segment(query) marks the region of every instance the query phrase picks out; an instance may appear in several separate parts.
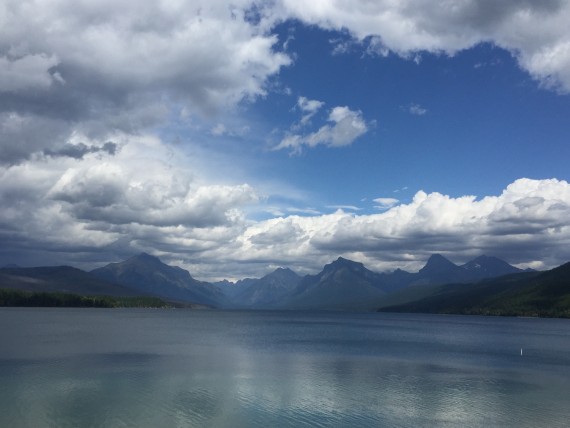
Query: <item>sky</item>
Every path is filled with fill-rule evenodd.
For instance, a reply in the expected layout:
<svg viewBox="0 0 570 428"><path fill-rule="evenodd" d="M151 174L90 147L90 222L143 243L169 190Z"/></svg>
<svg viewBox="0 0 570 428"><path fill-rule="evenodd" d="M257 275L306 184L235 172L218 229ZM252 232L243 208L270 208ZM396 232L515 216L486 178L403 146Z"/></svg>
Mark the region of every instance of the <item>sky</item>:
<svg viewBox="0 0 570 428"><path fill-rule="evenodd" d="M87 270L146 252L189 270L195 278L212 281L262 276L279 267L289 267L300 274L315 273L340 256L357 261L378 272L396 269L419 270L432 253L440 253L459 265L482 254L499 257L516 266L548 269L570 260L570 1L410 0L400 2L355 0L233 0L152 1L144 0L3 0L0 7L0 265L71 265Z"/></svg>

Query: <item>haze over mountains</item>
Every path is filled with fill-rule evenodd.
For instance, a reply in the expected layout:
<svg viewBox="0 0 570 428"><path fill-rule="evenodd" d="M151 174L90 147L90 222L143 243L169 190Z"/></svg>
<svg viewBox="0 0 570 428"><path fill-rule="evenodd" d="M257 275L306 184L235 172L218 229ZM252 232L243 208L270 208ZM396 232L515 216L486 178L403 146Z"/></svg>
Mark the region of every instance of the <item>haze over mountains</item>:
<svg viewBox="0 0 570 428"><path fill-rule="evenodd" d="M122 262L110 264L88 272L69 267L39 268L0 268L0 288L14 288L33 291L57 291L74 292L78 294L141 295L157 296L170 301L191 303L221 308L287 309L375 309L392 296L404 290L453 283L466 284L510 274L521 273L522 271L495 257L481 256L462 265L456 265L441 255L435 254L431 256L424 267L415 274L398 269L390 273L377 273L369 270L361 263L345 259L341 257L325 266L319 273L302 277L289 268L279 268L261 278L249 278L233 283L226 281L213 284L194 279L188 271L162 263L157 257L143 253Z"/></svg>

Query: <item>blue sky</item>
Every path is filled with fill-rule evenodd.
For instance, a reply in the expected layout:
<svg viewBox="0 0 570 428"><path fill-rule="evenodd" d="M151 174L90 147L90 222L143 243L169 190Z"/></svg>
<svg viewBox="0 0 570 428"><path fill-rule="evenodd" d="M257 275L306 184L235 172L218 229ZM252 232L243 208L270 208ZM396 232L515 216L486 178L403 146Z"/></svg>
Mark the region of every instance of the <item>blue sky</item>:
<svg viewBox="0 0 570 428"><path fill-rule="evenodd" d="M294 63L282 69L272 82L277 88L253 103L245 102L227 125L219 115L207 122L212 127L221 124L231 132L232 126L250 128L246 134L207 139L209 144L243 159L248 179L275 182L282 181L304 193L309 200L282 201L295 204L294 208L330 212L337 206L354 207L366 212L374 212L374 198L395 198L408 203L418 189L460 197L466 194L480 196L500 194L506 185L521 177L541 179L554 177L567 180L570 172L566 159L570 158L570 98L565 94L546 89L519 66L513 54L490 43L483 43L454 55L420 52L413 58L403 58L395 54L366 53L366 45L353 43L347 52L335 53L337 43L351 39L345 32L323 30L294 21L279 25L275 30L281 45L287 41L287 52L294 55ZM360 112L370 129L347 147L331 148L319 146L296 153L287 150L273 151L278 142L304 114L297 104L300 97L320 101L323 105L302 130L306 133L313 132L325 124L331 108L341 105ZM276 194L268 202L281 203Z"/></svg>
<svg viewBox="0 0 570 428"><path fill-rule="evenodd" d="M0 32L0 216L2 247L0 264L72 264L86 269L146 251L190 270L197 278L214 279L262 275L279 266L289 266L301 273L314 272L339 255L361 261L374 270L417 269L436 251L459 263L483 253L498 256L520 267L548 268L570 260L570 167L570 30L570 1L527 3L513 0L495 4L473 0L442 6L439 2L379 3L326 1L307 4L294 0L272 2L226 1L160 2L84 2L79 5L48 1L8 1L2 10L4 23Z"/></svg>

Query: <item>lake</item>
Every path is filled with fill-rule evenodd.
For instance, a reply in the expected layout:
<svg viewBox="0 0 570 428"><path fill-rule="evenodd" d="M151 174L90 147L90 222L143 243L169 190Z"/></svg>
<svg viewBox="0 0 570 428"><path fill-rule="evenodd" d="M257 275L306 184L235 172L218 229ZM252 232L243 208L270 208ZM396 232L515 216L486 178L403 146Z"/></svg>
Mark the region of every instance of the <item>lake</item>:
<svg viewBox="0 0 570 428"><path fill-rule="evenodd" d="M564 320L369 313L254 312L132 309L64 309L0 308L0 427L400 427L567 427L570 420L570 321Z"/></svg>

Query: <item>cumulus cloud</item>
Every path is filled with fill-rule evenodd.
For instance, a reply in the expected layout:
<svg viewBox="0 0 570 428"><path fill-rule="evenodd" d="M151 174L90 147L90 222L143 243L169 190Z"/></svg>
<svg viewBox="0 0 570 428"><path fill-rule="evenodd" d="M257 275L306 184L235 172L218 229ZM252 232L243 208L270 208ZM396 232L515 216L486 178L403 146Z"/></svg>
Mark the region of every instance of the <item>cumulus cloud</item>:
<svg viewBox="0 0 570 428"><path fill-rule="evenodd" d="M536 2L512 0L498 2L474 0L435 3L416 0L403 2L358 0L349 2L330 0L309 3L299 0L280 0L278 13L282 18L295 17L303 22L334 30L348 30L357 40L369 42L371 50L385 56L388 51L413 59L418 52L424 51L451 55L483 42L490 42L511 52L521 67L543 84L566 92L570 92L570 34L568 30L570 19L570 2L554 0Z"/></svg>
<svg viewBox="0 0 570 428"><path fill-rule="evenodd" d="M315 261L309 266L315 270L338 255L342 255L359 260L378 270L406 267L411 270L419 269L431 253L445 253L455 262L463 262L483 253L500 257L522 266L552 267L570 260L570 229L567 219L570 214L570 186L566 181L520 179L509 185L499 196L487 196L479 199L474 196L452 197L435 192L428 194L419 190L410 203L393 206L381 214L357 215L340 210L332 214L308 217L293 216L261 222L249 227L240 238L245 253L272 260L271 254L282 254L282 260L308 268L307 258ZM270 249L258 244L256 236L265 236L266 230L281 231L287 229L281 224L286 224L288 228L296 227L295 240L275 240ZM393 200L386 201L382 198L376 202L397 203Z"/></svg>
<svg viewBox="0 0 570 428"><path fill-rule="evenodd" d="M59 151L64 149L65 138L75 132L82 132L91 137L102 139L117 131L135 134L163 122L176 110L205 115L266 94L267 79L291 62L290 57L276 49L278 40L261 21L255 22L246 14L252 5L251 1L239 0L229 5L226 1L162 2L121 1L117 2L89 0L78 3L70 0L37 2L30 0L7 0L0 8L0 155L3 162L17 163L43 150ZM40 117L40 124L28 129L20 123L33 121ZM46 135L39 128L51 128ZM24 130L12 132L18 126Z"/></svg>
<svg viewBox="0 0 570 428"><path fill-rule="evenodd" d="M183 226L197 228L223 225L231 221L236 214L233 208L256 201L257 197L249 185L228 186L196 184L191 175L162 161L148 157L150 153L161 153L157 143L138 141L149 153L145 154L129 145L124 147L118 159L108 158L104 162L92 158L67 169L58 178L46 195L48 199L60 204L61 208L79 221L100 222L116 225L135 223L152 226Z"/></svg>
<svg viewBox="0 0 570 428"><path fill-rule="evenodd" d="M117 134L114 139L119 149L82 137L77 139L87 142L78 146L81 156L64 155L36 157L16 165L0 167L0 201L3 208L0 212L0 238L3 258L31 252L43 252L44 264L50 253L68 254L68 259L73 260L78 252L91 254L91 259L97 259L97 253L104 251L130 254L134 251L167 249L176 252L204 251L220 238L216 246L237 235L244 225L245 219L242 209L260 198L248 184L225 185L204 183L179 161L180 153L175 156L154 137L140 137L133 141L133 137Z"/></svg>
<svg viewBox="0 0 570 428"><path fill-rule="evenodd" d="M329 215L317 211L280 213L280 217L259 221L248 219L245 214L246 206L260 202L257 191L246 184L214 185L204 183L176 162L155 139L147 137L135 143L115 136L119 148L114 156L106 152L86 153L80 158L63 156L35 158L15 166L0 167L0 249L0 260L26 265L64 258L69 263L87 267L127 257L138 251L149 251L162 256L165 261L183 265L199 278L208 279L252 277L265 274L271 266L289 266L302 273L313 273L340 255L363 262L370 268L379 271L403 268L418 270L432 253L439 252L460 263L481 254L495 255L522 267L549 268L570 260L570 184L565 181L520 179L507 186L500 195L479 197L471 196L451 197L443 194L418 191L409 203L401 203L392 198L378 198L374 201L383 211L377 214L364 214L340 209ZM102 144L90 142L95 147Z"/></svg>
<svg viewBox="0 0 570 428"><path fill-rule="evenodd" d="M290 149L292 153L299 153L304 146L312 148L318 145L324 145L328 147L340 147L350 145L357 139L368 131L368 126L363 117L361 111L354 111L345 106L337 106L332 109L328 118L329 124L323 126L316 131L307 135L293 134L287 135L273 150Z"/></svg>

